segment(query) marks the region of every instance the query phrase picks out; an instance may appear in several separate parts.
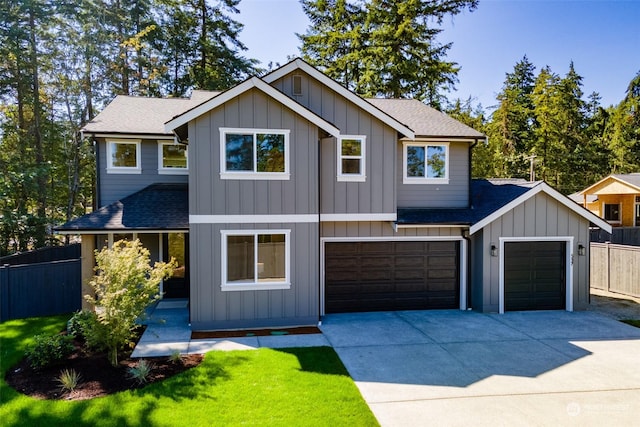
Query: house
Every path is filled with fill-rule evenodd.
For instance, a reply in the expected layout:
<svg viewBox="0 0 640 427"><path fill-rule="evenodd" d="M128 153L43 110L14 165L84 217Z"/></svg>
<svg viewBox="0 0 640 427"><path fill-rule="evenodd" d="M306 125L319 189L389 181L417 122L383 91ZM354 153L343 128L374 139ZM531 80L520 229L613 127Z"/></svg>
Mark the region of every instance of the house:
<svg viewBox="0 0 640 427"><path fill-rule="evenodd" d="M94 139L97 151L98 194L103 208L61 226L59 232L81 234L87 274L92 266L92 251L125 236L139 237L157 260L176 256L182 265L178 275L162 284L165 298L189 297L190 322L194 331L317 324L325 313L425 309L471 309L500 313L511 310L584 309L589 302L589 224L611 231L609 224L544 183L513 180L471 180L470 169L473 147L486 141L484 135L416 100L361 98L298 58L264 76L251 78L222 93L195 92L190 100L118 97L82 131Z"/></svg>
<svg viewBox="0 0 640 427"><path fill-rule="evenodd" d="M610 223L614 226L635 227L640 227L640 173L633 173L631 174L613 174L606 177L576 194L575 200L592 212Z"/></svg>

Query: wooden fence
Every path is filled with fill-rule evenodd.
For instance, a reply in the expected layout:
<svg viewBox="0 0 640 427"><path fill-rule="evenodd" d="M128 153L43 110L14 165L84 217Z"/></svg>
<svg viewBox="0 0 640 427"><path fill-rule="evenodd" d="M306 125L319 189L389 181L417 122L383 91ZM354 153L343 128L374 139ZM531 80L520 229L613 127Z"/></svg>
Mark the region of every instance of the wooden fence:
<svg viewBox="0 0 640 427"><path fill-rule="evenodd" d="M0 321L21 318L69 313L81 308L81 259L76 259L23 265L12 265L6 264L0 267Z"/></svg>
<svg viewBox="0 0 640 427"><path fill-rule="evenodd" d="M619 245L640 246L640 227L614 227L611 234L599 228L590 229L590 242L595 243L605 243L607 242Z"/></svg>
<svg viewBox="0 0 640 427"><path fill-rule="evenodd" d="M636 297L640 297L640 247L603 243L590 243L590 277L591 287Z"/></svg>
<svg viewBox="0 0 640 427"><path fill-rule="evenodd" d="M81 257L81 245L77 243L71 245L48 247L42 248L26 252L9 255L4 257L0 257L0 265L4 265L8 264L13 265L19 265L41 263L64 260L77 259Z"/></svg>

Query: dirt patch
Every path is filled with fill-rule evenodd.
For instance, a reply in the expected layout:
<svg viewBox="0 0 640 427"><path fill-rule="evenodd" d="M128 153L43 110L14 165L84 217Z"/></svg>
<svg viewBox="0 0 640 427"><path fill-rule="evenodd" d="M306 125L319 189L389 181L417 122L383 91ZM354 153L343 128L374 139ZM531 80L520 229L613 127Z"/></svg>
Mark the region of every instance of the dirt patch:
<svg viewBox="0 0 640 427"><path fill-rule="evenodd" d="M105 353L88 353L83 347L81 342L74 341L75 351L61 363L55 366L35 370L30 367L26 358L7 371L5 379L10 386L22 393L39 399L84 400L107 395L126 390L141 388L145 385L163 380L197 366L203 359L203 355L183 355L178 361L172 361L167 357L144 358L153 365L146 384L139 384L129 377L128 368L136 366L140 359L124 358L116 367L110 366ZM82 376L77 388L71 392L62 391L57 379L63 369L73 369Z"/></svg>
<svg viewBox="0 0 640 427"><path fill-rule="evenodd" d="M604 291L592 289L591 294L591 303L586 310L597 312L608 317L618 320L627 319L640 319L640 299Z"/></svg>
<svg viewBox="0 0 640 427"><path fill-rule="evenodd" d="M254 336L285 335L308 334L318 334L323 333L316 327L296 327L294 328L271 329L234 330L205 332L192 332L191 337L193 339L229 338L249 337Z"/></svg>

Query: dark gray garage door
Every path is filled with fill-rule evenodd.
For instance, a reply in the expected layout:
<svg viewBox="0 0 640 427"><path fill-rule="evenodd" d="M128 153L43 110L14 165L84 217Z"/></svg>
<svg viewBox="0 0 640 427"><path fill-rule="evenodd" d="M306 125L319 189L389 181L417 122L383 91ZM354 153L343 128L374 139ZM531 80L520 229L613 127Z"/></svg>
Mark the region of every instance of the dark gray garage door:
<svg viewBox="0 0 640 427"><path fill-rule="evenodd" d="M437 242L394 242L328 242L325 246L325 313L377 311L411 310L459 307L459 243L455 241Z"/></svg>
<svg viewBox="0 0 640 427"><path fill-rule="evenodd" d="M505 286L505 311L565 309L566 291L566 242L505 242L504 250L505 268L504 282Z"/></svg>

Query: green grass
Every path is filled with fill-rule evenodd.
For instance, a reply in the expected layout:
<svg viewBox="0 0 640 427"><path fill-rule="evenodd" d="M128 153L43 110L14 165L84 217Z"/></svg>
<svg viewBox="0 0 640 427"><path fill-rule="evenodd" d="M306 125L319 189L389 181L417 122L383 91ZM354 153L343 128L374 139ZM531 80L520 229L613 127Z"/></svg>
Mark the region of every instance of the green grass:
<svg viewBox="0 0 640 427"><path fill-rule="evenodd" d="M330 347L298 348L279 350L263 349L253 351L209 352L200 366L162 382L150 385L140 390L122 392L106 397L83 401L52 401L36 400L18 393L4 383L4 373L22 358L34 335L41 333L55 333L64 327L67 316L51 317L8 321L0 325L0 419L3 426L159 426L264 425L275 426L308 425L329 426L334 425L369 426L378 424L335 352Z"/></svg>
<svg viewBox="0 0 640 427"><path fill-rule="evenodd" d="M627 324L631 325L635 327L640 328L640 320L638 319L625 319L621 321Z"/></svg>

